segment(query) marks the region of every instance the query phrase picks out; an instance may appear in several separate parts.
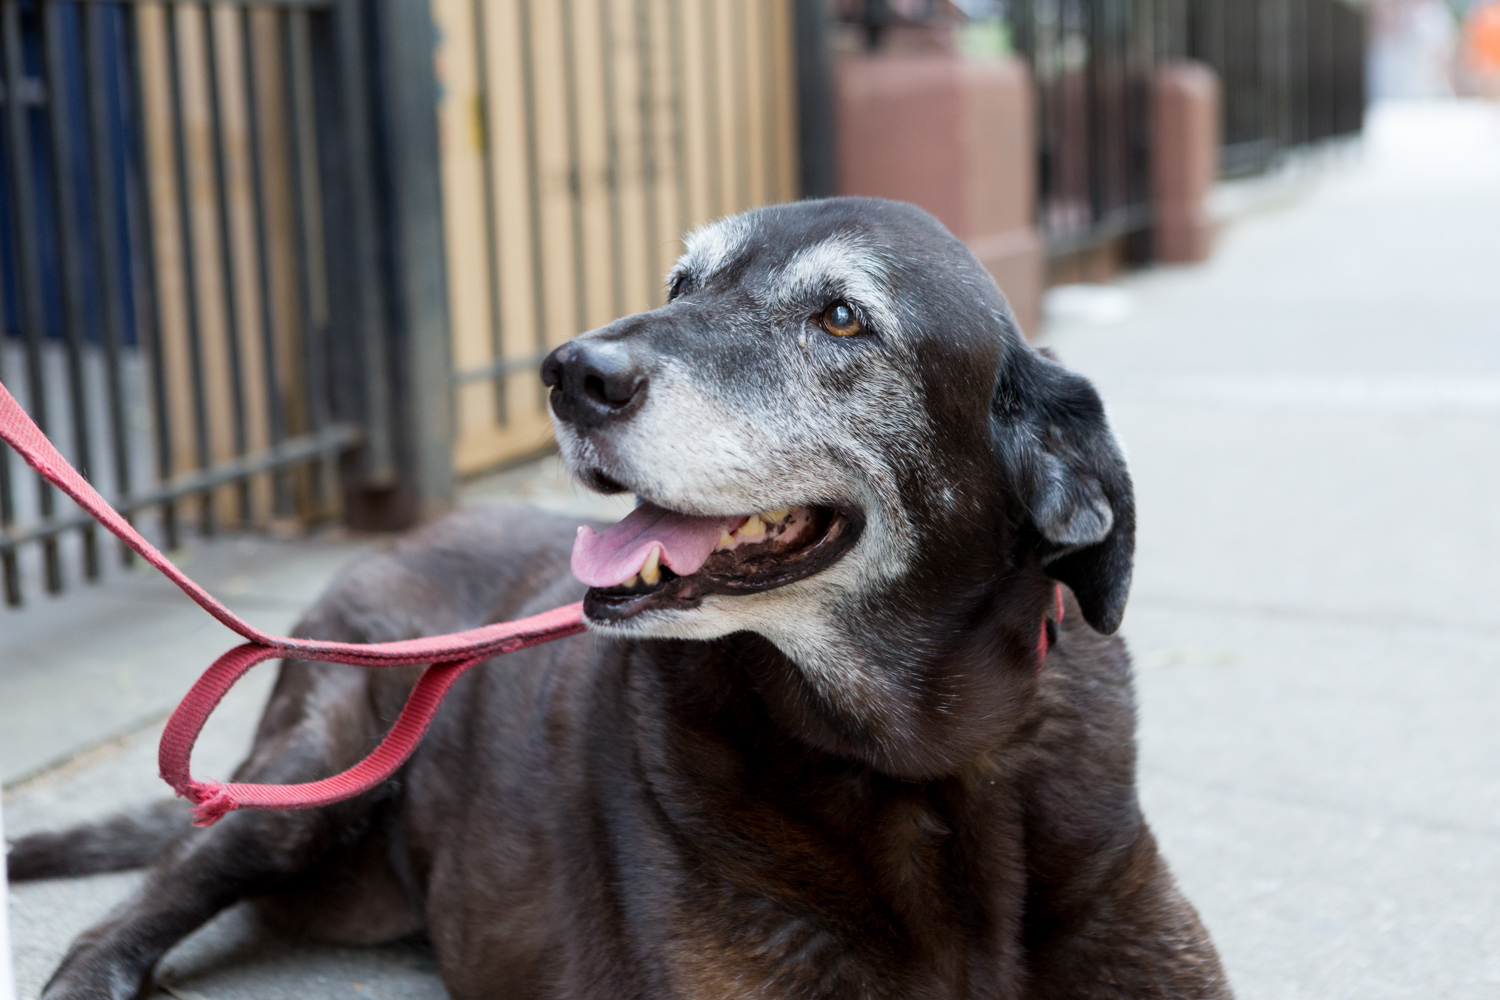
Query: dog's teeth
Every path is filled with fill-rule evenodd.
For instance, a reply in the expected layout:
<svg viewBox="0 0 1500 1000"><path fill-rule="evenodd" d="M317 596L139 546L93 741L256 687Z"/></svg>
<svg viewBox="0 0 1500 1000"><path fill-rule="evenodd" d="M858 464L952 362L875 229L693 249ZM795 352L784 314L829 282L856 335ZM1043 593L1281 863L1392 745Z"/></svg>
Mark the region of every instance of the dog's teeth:
<svg viewBox="0 0 1500 1000"><path fill-rule="evenodd" d="M790 508L782 508L770 511L759 515L766 523L771 524L777 523L783 521L790 512Z"/></svg>
<svg viewBox="0 0 1500 1000"><path fill-rule="evenodd" d="M639 574L640 579L648 586L655 586L660 581L660 557L661 551L660 546L653 546Z"/></svg>
<svg viewBox="0 0 1500 1000"><path fill-rule="evenodd" d="M620 586L627 588L633 588L639 583L639 576L635 575Z"/></svg>
<svg viewBox="0 0 1500 1000"><path fill-rule="evenodd" d="M766 525L758 515L752 514L735 533L738 537L746 539L758 538L764 535L766 531Z"/></svg>
<svg viewBox="0 0 1500 1000"><path fill-rule="evenodd" d="M716 546L716 551L730 548L734 545L734 538L727 530L721 532L721 536Z"/></svg>

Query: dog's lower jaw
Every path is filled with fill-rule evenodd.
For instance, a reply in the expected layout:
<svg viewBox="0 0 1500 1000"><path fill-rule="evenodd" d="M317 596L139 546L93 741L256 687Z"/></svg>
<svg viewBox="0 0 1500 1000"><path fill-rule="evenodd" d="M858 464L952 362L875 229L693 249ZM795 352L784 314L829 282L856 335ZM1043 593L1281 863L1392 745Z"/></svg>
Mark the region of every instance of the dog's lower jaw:
<svg viewBox="0 0 1500 1000"><path fill-rule="evenodd" d="M883 546L878 525L845 558L821 573L779 588L747 595L708 594L693 608L653 610L619 622L589 622L594 631L624 639L714 640L745 632L757 633L775 647L778 663L767 665L760 687L787 731L823 751L871 765L884 774L909 780L927 780L956 773L978 756L1003 744L1024 722L1037 686L1036 643L1044 609L1050 609L1052 586L1037 573L995 580L979 594L911 594L901 575L884 581L874 572ZM990 609L967 619L961 634L923 634L913 623L965 605ZM1034 609L1015 614L1015 603Z"/></svg>
<svg viewBox="0 0 1500 1000"><path fill-rule="evenodd" d="M891 586L905 569L905 550L894 544L881 508L855 504L841 504L830 507L834 521L828 533L808 547L815 564L798 569L808 575L773 583L760 590L733 591L709 575L706 589L682 606L657 606L623 617L591 614L592 597L585 597L584 619L593 630L620 638L653 638L711 640L737 632L818 636L828 631L830 615L878 588ZM817 642L804 643L811 651Z"/></svg>

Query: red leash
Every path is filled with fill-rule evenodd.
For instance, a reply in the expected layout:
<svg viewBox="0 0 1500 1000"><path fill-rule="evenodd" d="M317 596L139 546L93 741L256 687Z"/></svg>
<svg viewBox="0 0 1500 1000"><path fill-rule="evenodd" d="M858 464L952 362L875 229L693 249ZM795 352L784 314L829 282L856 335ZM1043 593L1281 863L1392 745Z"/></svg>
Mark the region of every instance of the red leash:
<svg viewBox="0 0 1500 1000"><path fill-rule="evenodd" d="M249 641L222 655L196 682L169 719L159 749L160 775L174 790L194 803L195 825L208 826L233 809L282 809L321 806L352 797L381 784L408 759L430 724L446 692L463 673L486 659L584 631L581 601L515 622L499 623L449 635L374 644L324 642L271 635L250 626L186 576L115 511L62 456L4 387L0 384L0 437L18 451L25 461L166 576L214 618ZM375 668L428 664L389 733L372 753L347 771L318 781L287 785L228 783L193 779L190 770L191 750L209 716L233 684L252 667L268 659L281 656Z"/></svg>
<svg viewBox="0 0 1500 1000"><path fill-rule="evenodd" d="M272 635L251 627L184 574L116 512L63 457L4 387L0 384L0 436L34 468L167 577L214 618L249 641L220 656L194 684L167 722L159 748L159 774L178 794L194 803L195 826L210 826L230 810L305 808L326 805L355 796L384 782L409 758L428 728L445 694L463 673L489 658L583 632L581 601L524 619L434 637L370 644L313 641ZM270 658L285 657L374 668L428 664L389 733L369 756L342 773L313 782L285 785L229 783L193 779L190 771L191 751L207 719L234 683L252 667ZM1044 618L1037 648L1039 669L1050 648L1048 621ZM1056 586L1056 625L1063 617L1062 588Z"/></svg>

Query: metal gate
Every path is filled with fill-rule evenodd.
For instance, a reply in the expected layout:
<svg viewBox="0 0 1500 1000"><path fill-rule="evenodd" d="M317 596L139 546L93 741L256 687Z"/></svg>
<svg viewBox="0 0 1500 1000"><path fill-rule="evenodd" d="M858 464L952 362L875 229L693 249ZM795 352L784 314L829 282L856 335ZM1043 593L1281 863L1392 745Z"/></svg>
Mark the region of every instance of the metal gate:
<svg viewBox="0 0 1500 1000"><path fill-rule="evenodd" d="M402 335L441 311L421 294L442 264L412 267L403 253L423 254L424 233L412 230L424 189L418 155L386 156L384 148L407 145L407 121L393 74L414 61L399 28L414 6L401 0L366 7L360 0L240 0L214 3L0 0L0 74L4 119L0 134L0 319L0 378L64 451L116 505L174 549L188 525L203 531L325 517L347 502L380 516L396 493L404 510L421 506L421 475L397 477L414 463L397 427L412 426L409 383L394 374L415 369ZM105 562L93 523L7 451L0 455L0 565L6 602L20 604L25 575L56 593L71 573L97 579ZM432 100L430 61L417 60L415 101ZM440 225L433 210L426 243Z"/></svg>
<svg viewBox="0 0 1500 1000"><path fill-rule="evenodd" d="M1224 172L1232 176L1262 171L1288 149L1333 137L1357 133L1362 126L1365 97L1364 49L1367 32L1363 10L1342 0L1236 0L1217 4L1191 5L1185 46L1191 54L1215 67L1224 84Z"/></svg>
<svg viewBox="0 0 1500 1000"><path fill-rule="evenodd" d="M1342 0L1049 0L1017 0L1006 7L1018 49L1030 64L1037 87L1039 188L1037 217L1051 257L1097 247L1124 236L1133 240L1130 257L1149 259L1151 126L1150 88L1153 69L1167 60L1198 59L1214 67L1223 85L1223 171L1230 176L1264 170L1290 149L1358 131L1362 126L1364 28L1362 11Z"/></svg>
<svg viewBox="0 0 1500 1000"><path fill-rule="evenodd" d="M579 332L663 302L662 278L681 249L680 235L714 218L798 195L794 13L792 0L433 0L439 33L440 132L456 418L454 464L464 474L542 449L551 441L545 399L536 371L545 352Z"/></svg>
<svg viewBox="0 0 1500 1000"><path fill-rule="evenodd" d="M1150 228L1151 216L1149 173L1149 81L1157 59L1155 30L1161 6L1151 0L1037 0L1012 5L1010 15L1018 48L1031 65L1037 95L1038 225L1051 257L1061 256Z"/></svg>

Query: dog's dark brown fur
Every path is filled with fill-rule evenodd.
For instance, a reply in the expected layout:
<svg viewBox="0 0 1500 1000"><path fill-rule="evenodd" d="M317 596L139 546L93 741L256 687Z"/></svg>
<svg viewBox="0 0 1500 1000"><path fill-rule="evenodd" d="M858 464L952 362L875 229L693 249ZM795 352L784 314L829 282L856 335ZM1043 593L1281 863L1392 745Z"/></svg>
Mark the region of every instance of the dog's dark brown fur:
<svg viewBox="0 0 1500 1000"><path fill-rule="evenodd" d="M1024 437L1082 468L1094 447L1118 534L1131 528L1127 477L1101 441L1097 397L1026 347L960 346L970 366L991 366L970 401L947 366L946 453L924 459L939 474L970 485L964 514L922 529L923 546L895 591L866 599L860 642L869 663L896 679L855 718L820 694L804 667L751 630L699 641L586 634L489 663L459 682L419 752L393 783L358 800L306 813L236 813L204 832L142 819L112 856L96 829L23 839L10 855L14 878L30 878L138 864L165 847L133 901L78 939L47 990L48 998L132 998L166 949L225 906L247 897L307 936L369 943L427 931L453 997L1069 998L1228 998L1229 990L1207 934L1173 882L1137 805L1130 668L1124 646L1088 624L1118 618L1128 580L1129 538L1104 562L1088 549L1043 565L1049 547L1032 523L1042 505L1015 500L1026 461L997 474L987 420L1018 428L1039 400L1068 399ZM567 571L575 521L527 511L466 511L350 569L306 617L297 634L352 642L431 635L544 610L584 595ZM307 781L350 765L371 748L401 705L413 674L287 662L239 781ZM1072 584L1050 656L1038 667L1035 642L1057 578ZM859 216L945 245L906 210L855 202ZM793 225L847 225L847 204L776 220L803 242L817 239ZM660 324L692 322L690 302L662 310ZM899 482L909 510L920 510L920 477Z"/></svg>

